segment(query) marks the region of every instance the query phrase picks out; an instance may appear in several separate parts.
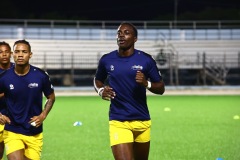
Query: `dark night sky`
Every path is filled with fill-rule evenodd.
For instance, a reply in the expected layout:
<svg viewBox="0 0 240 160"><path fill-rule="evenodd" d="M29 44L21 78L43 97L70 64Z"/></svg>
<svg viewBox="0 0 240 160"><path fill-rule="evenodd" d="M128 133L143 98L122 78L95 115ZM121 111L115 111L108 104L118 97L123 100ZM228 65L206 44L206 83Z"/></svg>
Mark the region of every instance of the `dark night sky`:
<svg viewBox="0 0 240 160"><path fill-rule="evenodd" d="M216 10L225 10L234 9L236 12L229 12L226 14L232 14L237 17L240 17L240 0L130 0L126 1L105 0L70 0L66 1L60 0L40 0L42 1L28 0L23 1L17 0L1 0L0 18L39 19L71 19L94 20L149 20L174 19L174 12L175 10L174 5L176 1L178 2L177 9L178 12L177 15L180 16L183 14L193 13L196 14L191 17L192 18L200 19L197 15L205 10L213 10L212 15L216 14ZM226 16L231 19L231 15ZM218 18L217 15L214 16Z"/></svg>

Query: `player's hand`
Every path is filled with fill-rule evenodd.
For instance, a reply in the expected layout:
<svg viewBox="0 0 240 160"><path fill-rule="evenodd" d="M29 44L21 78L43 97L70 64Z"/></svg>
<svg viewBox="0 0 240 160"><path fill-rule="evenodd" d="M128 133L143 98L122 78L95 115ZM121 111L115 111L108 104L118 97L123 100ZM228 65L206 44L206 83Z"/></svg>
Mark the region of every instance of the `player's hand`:
<svg viewBox="0 0 240 160"><path fill-rule="evenodd" d="M112 98L113 100L116 95L116 93L112 90L114 89L108 86L105 86L103 91L102 94L102 99L110 101Z"/></svg>
<svg viewBox="0 0 240 160"><path fill-rule="evenodd" d="M35 116L31 118L29 122L33 127L37 127L41 126L45 118L41 115L43 114L38 115L40 116Z"/></svg>
<svg viewBox="0 0 240 160"><path fill-rule="evenodd" d="M11 122L9 118L9 117L6 116L0 113L0 124L3 125L7 123L10 124Z"/></svg>
<svg viewBox="0 0 240 160"><path fill-rule="evenodd" d="M147 81L144 74L140 71L137 71L135 79L136 79L136 82L145 87L148 85Z"/></svg>

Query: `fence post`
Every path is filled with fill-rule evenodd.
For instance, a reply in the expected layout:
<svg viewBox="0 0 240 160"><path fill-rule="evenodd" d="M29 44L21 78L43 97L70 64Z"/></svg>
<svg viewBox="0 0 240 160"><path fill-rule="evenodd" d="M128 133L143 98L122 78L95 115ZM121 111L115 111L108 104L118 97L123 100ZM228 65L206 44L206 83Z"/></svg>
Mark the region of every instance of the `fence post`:
<svg viewBox="0 0 240 160"><path fill-rule="evenodd" d="M47 69L46 62L47 64L46 58L47 60L46 56L46 52L44 50L43 57L44 68L45 72Z"/></svg>
<svg viewBox="0 0 240 160"><path fill-rule="evenodd" d="M176 50L176 54L174 55L176 55L176 59L175 70L175 80L177 87L179 84L179 79L178 74L178 70L179 66L178 68L179 63L178 65L179 60L178 53Z"/></svg>
<svg viewBox="0 0 240 160"><path fill-rule="evenodd" d="M54 30L53 32L54 28L54 21L52 20L50 21L51 33L51 39L54 39L54 32L53 34Z"/></svg>
<svg viewBox="0 0 240 160"><path fill-rule="evenodd" d="M74 52L71 52L71 80L72 84L71 84L73 87L74 83L74 76L75 78L74 69Z"/></svg>
<svg viewBox="0 0 240 160"><path fill-rule="evenodd" d="M170 76L169 74L170 78L170 85L173 85L173 74L172 61L172 54L170 53L168 53L169 60L169 64Z"/></svg>
<svg viewBox="0 0 240 160"><path fill-rule="evenodd" d="M238 53L238 67L240 67L240 50Z"/></svg>
<svg viewBox="0 0 240 160"><path fill-rule="evenodd" d="M207 53L203 52L203 84L206 85L206 54Z"/></svg>

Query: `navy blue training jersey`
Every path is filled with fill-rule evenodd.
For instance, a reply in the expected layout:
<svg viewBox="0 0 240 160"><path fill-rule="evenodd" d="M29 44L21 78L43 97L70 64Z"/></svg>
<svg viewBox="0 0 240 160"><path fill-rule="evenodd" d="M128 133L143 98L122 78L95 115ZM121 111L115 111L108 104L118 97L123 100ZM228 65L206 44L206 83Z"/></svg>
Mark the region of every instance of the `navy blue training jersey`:
<svg viewBox="0 0 240 160"><path fill-rule="evenodd" d="M20 76L16 74L13 67L3 72L0 77L0 93L4 93L5 98L8 112L7 116L11 119L11 124L5 124L5 130L26 135L34 135L38 134L42 132L42 126L38 127L34 127L29 124L30 118L40 115L42 111L42 104L43 92L45 96L49 96L54 90L49 78L48 74L42 70L34 66L30 66L30 70L25 76Z"/></svg>
<svg viewBox="0 0 240 160"><path fill-rule="evenodd" d="M162 80L160 73L157 68L156 63L152 56L139 50L134 50L134 54L128 57L120 57L117 50L113 51L113 52L103 55L99 62L98 68L96 74L96 80L99 80L103 82L107 79L110 87L112 87L116 94L115 98L111 100L109 118L111 120L117 120L121 121L132 120L150 120L149 112L146 100L146 88L137 83L135 79L137 70L140 70L145 75L146 79L148 79L152 82L158 82Z"/></svg>
<svg viewBox="0 0 240 160"><path fill-rule="evenodd" d="M6 105L4 97L3 97L1 98L0 99L0 111L2 114L6 114ZM0 73L1 73L6 70L3 70L5 69L0 68ZM14 63L11 62L10 64L11 64L10 68L14 66Z"/></svg>
<svg viewBox="0 0 240 160"><path fill-rule="evenodd" d="M14 66L14 63L10 62L10 68ZM0 73L6 70L1 68L0 69Z"/></svg>

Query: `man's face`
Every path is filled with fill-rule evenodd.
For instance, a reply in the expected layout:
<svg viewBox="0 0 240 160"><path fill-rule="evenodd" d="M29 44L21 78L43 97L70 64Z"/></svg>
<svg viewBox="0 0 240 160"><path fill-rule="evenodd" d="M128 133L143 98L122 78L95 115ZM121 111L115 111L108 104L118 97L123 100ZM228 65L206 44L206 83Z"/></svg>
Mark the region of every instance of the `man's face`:
<svg viewBox="0 0 240 160"><path fill-rule="evenodd" d="M27 45L23 43L19 43L15 45L14 48L13 57L16 65L23 65L28 64L31 57L32 57L32 53L29 49L28 45Z"/></svg>
<svg viewBox="0 0 240 160"><path fill-rule="evenodd" d="M0 63L2 64L6 64L10 63L11 53L11 52L10 48L6 45L0 45Z"/></svg>
<svg viewBox="0 0 240 160"><path fill-rule="evenodd" d="M132 26L131 26L127 24L122 24L124 25L120 25L117 32L117 43L120 49L128 49L132 47L137 40L137 38L134 34L134 30L133 30Z"/></svg>

